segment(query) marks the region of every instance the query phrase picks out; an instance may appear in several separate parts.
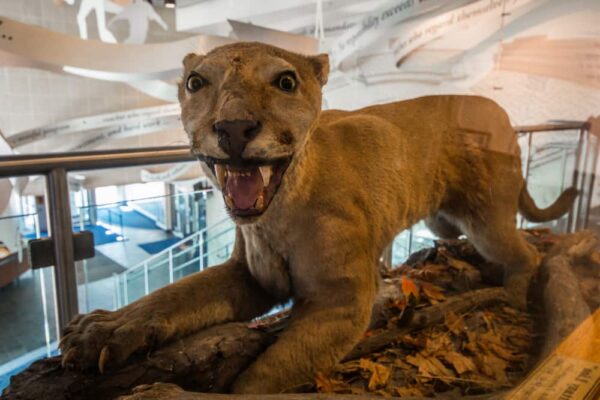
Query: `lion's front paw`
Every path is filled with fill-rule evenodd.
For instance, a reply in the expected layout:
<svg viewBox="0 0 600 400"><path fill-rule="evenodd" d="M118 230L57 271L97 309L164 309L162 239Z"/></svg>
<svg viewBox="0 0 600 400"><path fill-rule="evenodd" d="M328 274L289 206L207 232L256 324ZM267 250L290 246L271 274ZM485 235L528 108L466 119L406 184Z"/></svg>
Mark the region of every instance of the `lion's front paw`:
<svg viewBox="0 0 600 400"><path fill-rule="evenodd" d="M163 383L155 383L151 385L141 385L133 389L132 395L122 396L116 400L128 400L163 399L165 400L178 398L184 391L178 385Z"/></svg>
<svg viewBox="0 0 600 400"><path fill-rule="evenodd" d="M160 318L157 314L138 308L126 308L113 312L102 310L96 310L89 314L77 316L64 331L64 335L60 343L63 367L82 369L88 369L97 366L102 373L108 368L121 365L131 354L139 350L145 349L156 343L160 343L167 338L168 324L164 318Z"/></svg>

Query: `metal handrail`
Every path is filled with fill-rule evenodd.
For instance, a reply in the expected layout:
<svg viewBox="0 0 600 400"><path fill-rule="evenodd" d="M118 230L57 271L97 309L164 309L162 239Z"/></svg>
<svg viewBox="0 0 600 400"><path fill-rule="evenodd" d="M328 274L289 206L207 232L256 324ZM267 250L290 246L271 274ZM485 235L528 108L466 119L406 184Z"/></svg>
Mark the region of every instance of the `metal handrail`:
<svg viewBox="0 0 600 400"><path fill-rule="evenodd" d="M514 126L513 129L516 133L541 132L546 132L575 129L577 130L584 129L589 129L589 122L580 122L574 121L572 122L549 124L530 125L518 126Z"/></svg>
<svg viewBox="0 0 600 400"><path fill-rule="evenodd" d="M70 171L76 171L117 168L194 161L195 159L188 146L164 146L134 149L94 151L85 152L0 156L0 178L36 175L45 175L47 180L48 219L54 251L55 290L57 309L58 328L60 333L78 312L78 298L74 254L72 221L67 174Z"/></svg>
<svg viewBox="0 0 600 400"><path fill-rule="evenodd" d="M25 155L0 156L0 178L45 174L49 174L52 170L63 169L67 171L77 171L116 168L158 164L193 161L196 159L191 152L189 146L166 146L135 149L63 153L49 153Z"/></svg>
<svg viewBox="0 0 600 400"><path fill-rule="evenodd" d="M223 251L224 249L229 252L229 248L233 246L234 242L230 242L204 253L201 251L199 255L191 259L186 261L180 265L174 266L171 256L168 260L164 260L150 267L147 261L140 263L143 268L143 274L137 274L141 271L135 271L135 275L131 276L127 276L131 269L118 274L114 272L113 277L115 292L114 299L116 308L129 304L129 284L139 279L143 279L144 295L150 294L149 285L149 276L150 272L157 270L164 264L168 262L169 283L173 283L173 279L174 273L180 271L189 266L201 261L199 269L200 271L212 265L205 265L203 259L207 256ZM211 238L211 240L220 236L224 233L229 232L234 229L232 227ZM192 249L203 246L204 242L199 242L190 249ZM226 219L219 223L227 221ZM215 224L213 227L219 225ZM121 282L123 286L121 289Z"/></svg>
<svg viewBox="0 0 600 400"><path fill-rule="evenodd" d="M201 235L211 229L213 229L230 220L229 218L225 218L214 224L209 227L204 228L164 249L158 253L153 255L145 260L122 272L123 275L128 274L132 274L136 269L143 268L144 264L147 264L160 257L170 252L174 249L178 247L184 242L192 240L197 236ZM221 232L211 239L214 239L220 236L224 232Z"/></svg>
<svg viewBox="0 0 600 400"><path fill-rule="evenodd" d="M168 264L171 268L175 258L185 253L198 248L205 243L208 243L221 236L226 233L230 232L235 228L231 227L221 232L217 235L204 242L200 241L192 246L177 253L172 252L175 249L164 250L152 257L155 260L159 256L167 256L169 257L158 262L153 262L149 259L139 263L133 267L116 275L123 276L131 280L136 279L141 276L145 277L148 273L161 268L164 264ZM207 256L218 250L231 246L234 242L229 242L216 249L214 249L197 257L193 257L196 259ZM175 246L187 241L193 237L191 235L190 237L176 243ZM174 268L172 269L175 271L178 269Z"/></svg>

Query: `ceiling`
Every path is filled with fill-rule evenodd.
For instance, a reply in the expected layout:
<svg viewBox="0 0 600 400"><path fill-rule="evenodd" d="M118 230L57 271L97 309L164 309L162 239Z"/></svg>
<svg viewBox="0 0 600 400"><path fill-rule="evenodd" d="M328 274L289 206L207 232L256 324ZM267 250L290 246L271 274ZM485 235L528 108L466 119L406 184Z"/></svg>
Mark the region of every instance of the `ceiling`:
<svg viewBox="0 0 600 400"><path fill-rule="evenodd" d="M37 130L50 131L78 119L124 113L138 114L144 110L171 107L174 101L172 89L178 75L181 55L191 47L197 51L204 51L217 44L237 40L263 40L300 51L311 52L318 47L330 53L334 69L324 93L325 107L349 109L430 94L451 93L479 94L492 98L506 108L514 125L536 124L552 120L584 120L600 113L600 64L579 62L600 56L600 3L596 0L516 0L494 10L489 1L456 0L449 2L428 2L421 8L406 8L409 1L332 0L328 1L283 0L262 0L258 2L239 0L178 0L176 9L165 8L160 0L154 2L156 12L167 28L151 20L144 45L101 44L97 21L93 13L86 17L88 41L81 40L78 18L82 0L68 1L25 0L16 2L0 1L0 15L18 23L46 30L37 32L45 38L58 33L66 45L57 47L51 58L40 59L40 51L26 53L31 47L21 45L19 54L6 42L0 41L0 52L11 55L0 66L0 130L6 139ZM122 120L104 128L71 130L68 134L52 135L12 148L0 142L0 152L30 153L181 144L188 140L177 121L165 120L164 125L126 134ZM111 34L121 43L131 37L130 22L118 20L109 26ZM131 0L113 0L113 5L126 8L133 4ZM80 67L65 71L66 59ZM158 71L155 75L143 75L149 68ZM315 40L315 28L322 28L322 34ZM103 68L113 75L99 74ZM172 118L176 113L155 118ZM119 129L125 133L108 135Z"/></svg>

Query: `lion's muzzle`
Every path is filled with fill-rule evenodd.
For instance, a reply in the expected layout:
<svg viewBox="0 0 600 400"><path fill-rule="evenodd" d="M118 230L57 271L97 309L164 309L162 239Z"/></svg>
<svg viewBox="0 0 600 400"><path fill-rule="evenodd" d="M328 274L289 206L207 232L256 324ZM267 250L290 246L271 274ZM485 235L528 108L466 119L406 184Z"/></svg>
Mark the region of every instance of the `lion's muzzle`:
<svg viewBox="0 0 600 400"><path fill-rule="evenodd" d="M213 126L213 130L217 134L219 146L233 159L240 159L247 144L255 138L260 133L262 126L260 122L255 120L224 120L216 122Z"/></svg>

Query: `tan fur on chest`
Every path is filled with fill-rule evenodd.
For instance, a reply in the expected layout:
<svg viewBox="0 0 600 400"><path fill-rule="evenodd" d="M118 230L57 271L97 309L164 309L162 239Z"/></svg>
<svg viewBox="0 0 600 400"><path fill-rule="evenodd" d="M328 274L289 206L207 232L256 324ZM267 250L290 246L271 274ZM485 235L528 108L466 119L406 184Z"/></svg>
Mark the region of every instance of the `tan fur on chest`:
<svg viewBox="0 0 600 400"><path fill-rule="evenodd" d="M263 236L263 232L258 227L252 226L244 226L242 230L245 242L246 258L251 274L265 290L272 294L274 297L283 301L287 299L291 296L291 284L287 262L276 252Z"/></svg>

